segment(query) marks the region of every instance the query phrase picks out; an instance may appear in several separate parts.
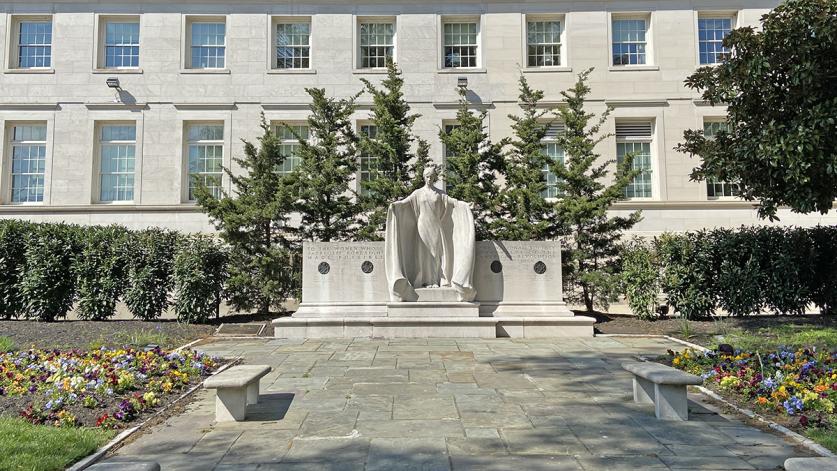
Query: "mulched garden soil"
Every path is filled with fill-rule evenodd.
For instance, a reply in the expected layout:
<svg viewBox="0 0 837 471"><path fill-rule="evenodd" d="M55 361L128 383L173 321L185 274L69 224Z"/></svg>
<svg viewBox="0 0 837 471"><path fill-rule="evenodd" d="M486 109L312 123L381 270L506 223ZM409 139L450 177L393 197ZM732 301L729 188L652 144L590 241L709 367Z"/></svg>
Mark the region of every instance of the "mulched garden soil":
<svg viewBox="0 0 837 471"><path fill-rule="evenodd" d="M649 321L637 319L635 316L603 313L595 313L597 323L595 327L597 333L610 334L629 334L668 335L699 344L707 345L712 342L714 336L721 335L723 331L732 328L740 328L750 331L761 328L774 327L785 324L805 326L837 327L837 316L806 315L802 316L784 316L764 315L745 317L723 317L724 326L719 326L719 321L711 319L687 321L690 334L689 338L684 338L683 334L684 320L677 318L668 318ZM576 315L590 315L582 311L576 311Z"/></svg>
<svg viewBox="0 0 837 471"><path fill-rule="evenodd" d="M119 347L132 343L137 339L154 339L154 343L165 349L175 348L197 339L205 338L213 333L216 327L212 325L196 325L182 324L171 321L146 322L142 321L61 321L52 323L20 320L0 321L0 336L10 337L17 349L27 349L31 346L41 349L87 349L93 346Z"/></svg>

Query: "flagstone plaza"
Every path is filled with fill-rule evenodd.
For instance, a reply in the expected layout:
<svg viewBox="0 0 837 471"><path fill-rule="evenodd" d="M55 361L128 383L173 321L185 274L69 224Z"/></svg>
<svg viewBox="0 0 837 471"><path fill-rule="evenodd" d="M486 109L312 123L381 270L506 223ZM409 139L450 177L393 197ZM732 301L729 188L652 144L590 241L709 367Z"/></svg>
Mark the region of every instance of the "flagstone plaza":
<svg viewBox="0 0 837 471"><path fill-rule="evenodd" d="M202 389L184 413L153 427L117 451L112 460L155 460L166 470L456 470L465 469L570 470L699 469L703 470L778 469L788 457L810 455L779 436L747 425L738 417L718 413L714 406L701 403L703 396L689 394L690 421L686 422L658 421L652 407L632 403L630 374L620 368L621 362L640 356L655 356L683 346L659 339L598 337L586 339L345 339L321 340L243 339L219 340L197 347L204 352L229 358L241 356L246 364L269 364L275 369L262 380L261 402L249 408L247 421L215 424L215 393Z"/></svg>

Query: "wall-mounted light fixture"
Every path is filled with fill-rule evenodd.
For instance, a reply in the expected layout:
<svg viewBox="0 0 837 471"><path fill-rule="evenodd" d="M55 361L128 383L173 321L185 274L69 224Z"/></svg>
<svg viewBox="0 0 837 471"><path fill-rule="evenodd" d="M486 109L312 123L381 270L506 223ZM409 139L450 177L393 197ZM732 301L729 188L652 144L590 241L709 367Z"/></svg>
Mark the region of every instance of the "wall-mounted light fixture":
<svg viewBox="0 0 837 471"><path fill-rule="evenodd" d="M119 78L115 77L110 77L106 79L106 83L109 88L113 89L117 89L117 90L121 88Z"/></svg>
<svg viewBox="0 0 837 471"><path fill-rule="evenodd" d="M468 86L468 78L466 77L458 77L457 80L457 86L461 89L466 89Z"/></svg>

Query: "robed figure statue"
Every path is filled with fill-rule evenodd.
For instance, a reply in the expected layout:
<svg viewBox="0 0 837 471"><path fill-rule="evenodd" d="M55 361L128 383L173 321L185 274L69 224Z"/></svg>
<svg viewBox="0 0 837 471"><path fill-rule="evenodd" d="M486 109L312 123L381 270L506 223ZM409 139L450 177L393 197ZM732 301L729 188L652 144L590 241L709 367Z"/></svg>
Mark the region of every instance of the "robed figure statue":
<svg viewBox="0 0 837 471"><path fill-rule="evenodd" d="M385 242L385 265L391 301L418 301L417 288L451 288L455 290L457 301L472 301L476 294L472 283L475 239L474 220L469 204L450 197L443 191L435 187L438 177L436 166L428 165L423 172L425 185L402 200L391 203L388 209Z"/></svg>

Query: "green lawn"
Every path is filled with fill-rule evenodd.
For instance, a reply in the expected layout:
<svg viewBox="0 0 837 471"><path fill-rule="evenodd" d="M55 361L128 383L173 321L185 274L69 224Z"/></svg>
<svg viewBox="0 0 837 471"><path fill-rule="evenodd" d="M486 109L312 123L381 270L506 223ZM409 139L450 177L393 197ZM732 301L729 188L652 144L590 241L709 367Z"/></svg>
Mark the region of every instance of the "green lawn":
<svg viewBox="0 0 837 471"><path fill-rule="evenodd" d="M41 471L60 470L90 454L108 441L114 435L113 431L96 429L78 428L60 428L43 425L33 425L19 419L0 418L0 470L14 470Z"/></svg>
<svg viewBox="0 0 837 471"><path fill-rule="evenodd" d="M812 440L832 451L837 453L837 427L832 427L831 429L819 428L811 428L803 433Z"/></svg>
<svg viewBox="0 0 837 471"><path fill-rule="evenodd" d="M785 346L797 348L814 346L833 350L837 349L837 328L833 327L786 324L779 325L751 330L736 328L729 329L723 336L722 342L730 344L736 348L747 351L760 351L773 350L781 346ZM712 348L716 347L717 342L710 342L707 347Z"/></svg>
<svg viewBox="0 0 837 471"><path fill-rule="evenodd" d="M15 346L13 341L11 338L4 336L0 336L0 353L8 352L14 350Z"/></svg>

